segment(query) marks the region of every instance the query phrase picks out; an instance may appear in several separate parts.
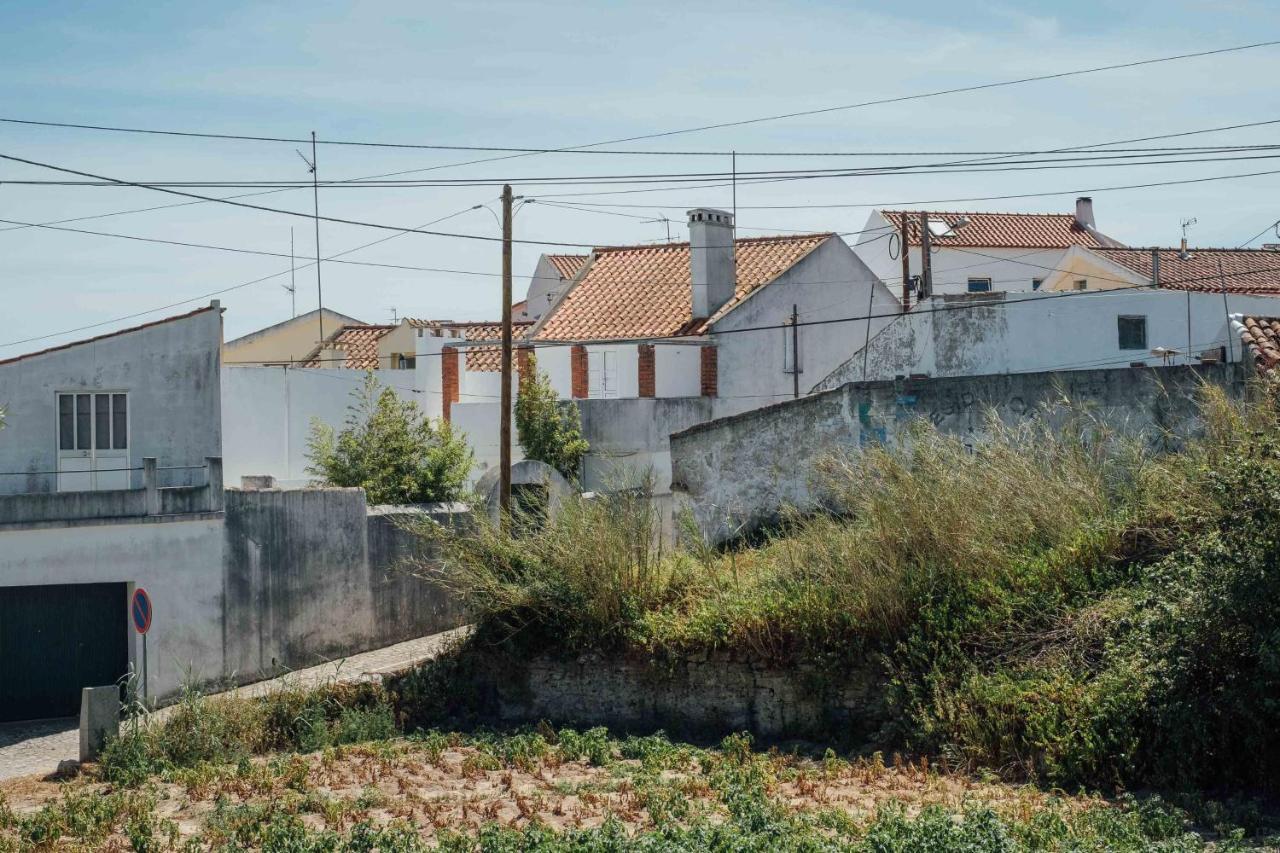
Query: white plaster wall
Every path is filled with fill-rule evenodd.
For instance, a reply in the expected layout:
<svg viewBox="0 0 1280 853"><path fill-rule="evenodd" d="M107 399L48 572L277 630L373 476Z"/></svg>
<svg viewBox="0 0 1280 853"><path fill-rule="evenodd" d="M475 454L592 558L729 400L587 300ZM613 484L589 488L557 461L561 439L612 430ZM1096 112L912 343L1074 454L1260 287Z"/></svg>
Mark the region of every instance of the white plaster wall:
<svg viewBox="0 0 1280 853"><path fill-rule="evenodd" d="M534 352L539 371L547 375L551 385L561 399L570 399L572 395L571 346L558 346L556 347L537 347Z"/></svg>
<svg viewBox="0 0 1280 853"><path fill-rule="evenodd" d="M659 344L654 347L655 377L655 396L659 398L694 397L700 396L701 391L700 376L700 354L701 346L692 346Z"/></svg>
<svg viewBox="0 0 1280 853"><path fill-rule="evenodd" d="M0 431L0 472L53 471L57 466L57 391L128 391L129 443L128 467L141 468L143 457L157 457L160 466L197 466L190 469L162 471L161 485L203 485L205 457L221 455L219 372L222 325L221 311L212 309L190 316L0 364L0 408L5 409L5 425ZM0 476L0 494L55 491L55 475L34 474L27 476ZM141 471L131 473L133 487L141 487Z"/></svg>
<svg viewBox="0 0 1280 853"><path fill-rule="evenodd" d="M1018 294L1009 305L998 300L980 303L978 307L962 307L966 301L935 300L920 307L956 310L914 311L900 317L873 340L868 353L869 379L890 379L915 373L937 377L1122 367L1136 361L1155 366L1167 363L1149 350L1161 346L1178 352L1167 364L1199 364L1198 354L1227 345L1233 362L1241 357L1239 337L1229 333L1227 314L1240 312L1276 316L1280 311L1280 298L1211 294L1191 294L1173 291L1096 291L1080 295ZM1119 349L1117 317L1124 315L1147 317L1147 349L1139 351ZM862 357L859 353L818 383L815 391L862 379ZM1192 357L1185 356L1189 336ZM1190 337L1188 333L1188 306L1190 310Z"/></svg>
<svg viewBox="0 0 1280 853"><path fill-rule="evenodd" d="M129 595L137 585L145 588L153 603L154 618L147 642L149 683L152 697L173 693L189 678L198 681L220 678L224 670L222 638L223 519L207 518L198 520L108 524L0 531L0 578L5 586L118 582L129 584ZM141 639L129 627L130 661L141 672Z"/></svg>
<svg viewBox="0 0 1280 853"><path fill-rule="evenodd" d="M567 281L562 279L557 269L544 253L539 259L529 283L525 298L527 302L527 312L530 319L536 320L544 314L558 293L567 285Z"/></svg>
<svg viewBox="0 0 1280 853"><path fill-rule="evenodd" d="M427 334L425 330L419 329L416 338L416 358L413 385L420 393L415 395L427 416L433 419L440 419L443 414L443 400L442 359L440 354L447 338Z"/></svg>
<svg viewBox="0 0 1280 853"><path fill-rule="evenodd" d="M968 278L991 278L993 291L1031 292L1033 278L1048 279L1061 264L1066 249L1010 249L977 247L970 249L949 249L935 242L931 267L934 295L967 293ZM859 257L889 288L897 299L901 297L902 271L900 258L889 255L891 249L897 254L899 240L889 240L885 227L890 223L877 211L872 211L855 245L855 250ZM911 275L921 274L921 249L917 246L908 249Z"/></svg>
<svg viewBox="0 0 1280 853"><path fill-rule="evenodd" d="M462 434L474 454L474 462L468 482L473 485L486 471L499 464L501 444L499 440L501 407L498 401L492 399L481 402L459 402L451 407L451 423L454 429ZM523 451L519 444L513 411L511 434L511 458L513 463L523 460Z"/></svg>
<svg viewBox="0 0 1280 853"><path fill-rule="evenodd" d="M313 418L341 430L349 414L348 409L355 401L351 394L362 386L366 373L354 370L277 367L232 367L222 368L222 416L224 480L228 486L238 486L243 475L273 475L280 485L298 487L308 483L307 443ZM422 395L414 387L415 371L375 371L376 378L386 387L391 387L400 397L421 404Z"/></svg>
<svg viewBox="0 0 1280 853"><path fill-rule="evenodd" d="M792 305L798 306L801 322L894 313L901 304L842 240L835 238L824 243L771 284L754 294L712 327L711 336L718 348L718 395L714 403L717 418L791 399L793 395L793 376L784 370L784 331L780 326L791 317ZM890 320L886 317L852 322L800 326L800 393L862 348L870 325L871 336Z"/></svg>

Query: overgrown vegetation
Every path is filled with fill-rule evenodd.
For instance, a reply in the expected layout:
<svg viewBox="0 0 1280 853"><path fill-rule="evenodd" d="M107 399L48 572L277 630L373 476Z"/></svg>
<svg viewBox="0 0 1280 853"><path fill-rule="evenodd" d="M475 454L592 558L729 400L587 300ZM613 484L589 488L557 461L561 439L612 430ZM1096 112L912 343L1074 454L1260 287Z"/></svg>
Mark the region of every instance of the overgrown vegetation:
<svg viewBox="0 0 1280 853"><path fill-rule="evenodd" d="M332 851L602 851L953 851L1165 851L1235 850L1265 842L1257 825L1239 828L1221 807L1199 809L1218 818L1194 832L1193 813L1155 797L1107 801L1097 796L1052 794L951 773L925 761L885 760L878 754L846 761L830 751L818 758L755 749L749 734L731 735L710 749L672 741L662 733L616 739L602 728L580 731L543 724L535 729L464 734L430 730L355 746L327 745L304 754L274 754L260 758L234 753L165 767L132 779L101 782L91 775L66 783L0 789L0 851L66 849ZM189 700L183 722L165 722L154 735L168 740L183 735L208 743L219 733L301 701L304 710L335 700L328 687L319 699ZM248 723L247 730L269 733L270 723Z"/></svg>
<svg viewBox="0 0 1280 853"><path fill-rule="evenodd" d="M340 432L317 420L313 420L308 443L308 473L325 485L364 488L370 504L404 504L455 501L461 496L473 462L473 454L447 421L431 422L412 401L402 401L391 388L383 387L371 372L354 392L346 424Z"/></svg>
<svg viewBox="0 0 1280 853"><path fill-rule="evenodd" d="M526 458L542 462L554 468L569 480L577 480L582 459L589 450L589 443L582 437L579 411L576 404L571 401L561 402L547 375L538 369L536 358L531 352L527 359L527 368L520 373L515 412L518 440Z"/></svg>
<svg viewBox="0 0 1280 853"><path fill-rule="evenodd" d="M882 660L887 693L900 722L896 743L973 767L1058 785L1280 788L1280 550L1280 419L1270 391L1245 406L1206 389L1202 412L1206 435L1170 454L1114 435L1084 413L1046 413L1015 427L988 423L989 440L974 448L921 424L902 448L872 447L856 457L827 460L820 480L830 513L792 520L758 546L722 553L694 546L663 555L654 544L651 510L643 499L573 503L542 532L511 540L494 526L467 538L443 534L449 580L466 598L481 627L476 642L497 643L520 655L593 649L678 655L726 648L781 665L814 664L832 681L853 661Z"/></svg>

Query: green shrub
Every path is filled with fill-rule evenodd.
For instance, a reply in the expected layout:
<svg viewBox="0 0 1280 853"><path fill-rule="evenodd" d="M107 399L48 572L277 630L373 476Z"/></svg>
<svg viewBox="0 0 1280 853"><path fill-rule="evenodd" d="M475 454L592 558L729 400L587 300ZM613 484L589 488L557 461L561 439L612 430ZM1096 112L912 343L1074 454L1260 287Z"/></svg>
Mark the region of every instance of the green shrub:
<svg viewBox="0 0 1280 853"><path fill-rule="evenodd" d="M527 367L520 377L514 414L519 442L526 458L542 462L554 468L571 481L577 479L582 459L589 450L589 445L581 433L580 416L577 404L572 401L560 401L546 374L538 370L535 356L530 352L527 361Z"/></svg>
<svg viewBox="0 0 1280 853"><path fill-rule="evenodd" d="M354 392L345 427L338 433L318 419L312 422L307 451L308 473L326 485L364 488L370 504L409 504L453 501L460 498L473 462L473 454L447 421L431 422L412 401L402 401L391 388L383 388L371 372Z"/></svg>

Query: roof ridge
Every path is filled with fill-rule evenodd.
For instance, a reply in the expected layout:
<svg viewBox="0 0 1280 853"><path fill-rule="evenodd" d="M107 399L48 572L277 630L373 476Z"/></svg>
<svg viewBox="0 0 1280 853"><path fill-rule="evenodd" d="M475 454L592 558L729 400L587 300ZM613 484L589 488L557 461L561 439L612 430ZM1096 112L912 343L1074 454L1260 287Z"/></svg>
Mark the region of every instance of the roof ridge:
<svg viewBox="0 0 1280 853"><path fill-rule="evenodd" d="M800 241L817 238L828 238L838 236L837 232L831 231L818 231L799 234L786 234L740 237L735 237L734 241L735 245L742 243L760 243L771 242ZM691 241L681 241L647 244L604 246L596 247L592 250L596 253L658 249L679 249L691 247Z"/></svg>
<svg viewBox="0 0 1280 853"><path fill-rule="evenodd" d="M1075 218L1074 213L1069 212L1045 213L1035 212L1031 213L1025 212L997 211L970 211L897 208L899 209L878 209L881 214L920 213L970 216L1007 216L1030 217L1046 217Z"/></svg>
<svg viewBox="0 0 1280 853"><path fill-rule="evenodd" d="M1272 249L1235 247L1211 247L1189 246L1186 251L1190 254L1198 252L1231 252L1267 254L1280 255L1280 251ZM1148 254L1152 251L1181 253L1181 246L1163 247L1148 247L1134 246L1132 247L1084 247L1099 251L1134 251Z"/></svg>

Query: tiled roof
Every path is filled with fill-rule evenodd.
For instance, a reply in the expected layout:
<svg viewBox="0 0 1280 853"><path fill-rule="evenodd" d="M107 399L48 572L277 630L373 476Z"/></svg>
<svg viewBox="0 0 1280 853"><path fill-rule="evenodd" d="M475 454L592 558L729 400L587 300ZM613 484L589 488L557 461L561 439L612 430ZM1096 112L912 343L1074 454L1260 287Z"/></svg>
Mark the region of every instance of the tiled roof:
<svg viewBox="0 0 1280 853"><path fill-rule="evenodd" d="M146 323L93 337L11 357L0 360L0 365L8 364L83 345L97 342L195 316L207 311L222 311L219 303L215 300L211 305L199 308L186 313L152 321Z"/></svg>
<svg viewBox="0 0 1280 853"><path fill-rule="evenodd" d="M1280 295L1280 252L1268 250L1230 249L1191 249L1187 259L1182 258L1178 249L1160 249L1159 254L1160 262L1160 286L1169 289L1203 292L1220 292L1267 295ZM1144 281L1150 281L1152 270L1152 249L1101 249L1099 255L1133 271Z"/></svg>
<svg viewBox="0 0 1280 853"><path fill-rule="evenodd" d="M1243 342L1254 358L1259 371L1265 373L1270 371L1280 363L1280 318L1245 316L1233 322Z"/></svg>
<svg viewBox="0 0 1280 853"><path fill-rule="evenodd" d="M1118 242L1078 223L1073 214L1041 214L927 211L930 221L941 221L953 228L964 217L970 221L945 236L931 235L931 244L936 247L1037 248L1068 248L1075 245L1090 247L1117 246ZM900 232L904 215L908 223L908 244L914 246L920 245L920 211L880 210L881 214Z"/></svg>
<svg viewBox="0 0 1280 853"><path fill-rule="evenodd" d="M688 243L595 249L582 277L543 320L534 337L540 340L590 340L699 334L759 286L772 281L833 235L824 233L804 235L736 239L737 284L734 297L709 320L692 318L690 251Z"/></svg>
<svg viewBox="0 0 1280 853"><path fill-rule="evenodd" d="M412 328L429 328L434 329L450 323L452 321L444 320L437 320L406 317L402 319Z"/></svg>
<svg viewBox="0 0 1280 853"><path fill-rule="evenodd" d="M379 368L378 342L386 335L397 327L392 325L361 325L343 327L327 337L325 343L315 349L302 363L303 367L338 368L361 370L373 370ZM328 348L336 348L344 354L345 360L340 362L332 360L335 356L326 356L322 353Z"/></svg>
<svg viewBox="0 0 1280 853"><path fill-rule="evenodd" d="M464 339L470 341L495 341L493 346L469 347L465 348L466 370L474 372L497 372L501 370L501 325L496 323L466 325ZM521 340L527 336L533 324L529 322L513 322L513 340Z"/></svg>
<svg viewBox="0 0 1280 853"><path fill-rule="evenodd" d="M566 255L548 254L548 259L564 279L572 279L588 260L589 255Z"/></svg>

